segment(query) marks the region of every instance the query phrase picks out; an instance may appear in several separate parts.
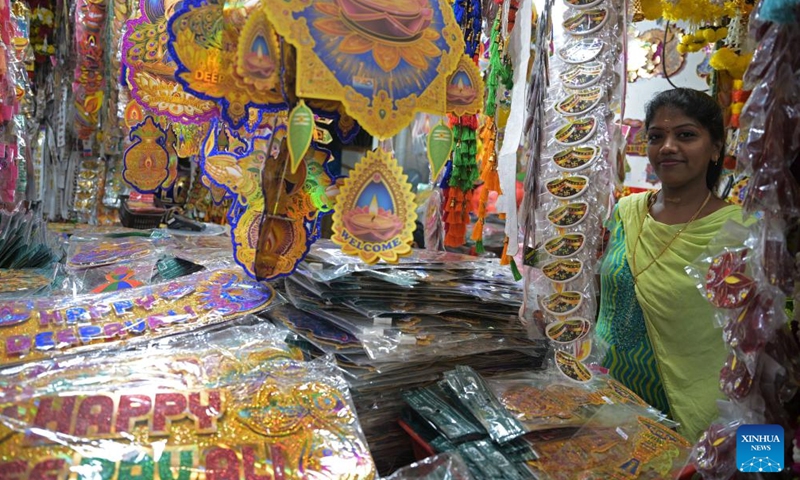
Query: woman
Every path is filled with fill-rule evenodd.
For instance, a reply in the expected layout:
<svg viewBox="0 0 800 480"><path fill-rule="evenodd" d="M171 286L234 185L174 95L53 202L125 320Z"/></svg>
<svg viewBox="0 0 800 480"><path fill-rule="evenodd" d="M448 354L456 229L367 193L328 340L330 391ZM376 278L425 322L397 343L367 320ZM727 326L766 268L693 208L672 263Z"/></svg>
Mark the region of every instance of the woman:
<svg viewBox="0 0 800 480"><path fill-rule="evenodd" d="M742 219L741 209L718 198L714 192L721 173L724 150L724 129L722 111L713 99L699 91L681 88L657 94L646 107L645 127L648 141L647 156L662 184L661 191L628 196L620 200L610 226L610 244L601 268L601 306L597 328L599 336L610 346L604 362L611 375L680 423L679 431L694 441L717 415L716 400L722 397L719 388L719 372L725 362L726 352L721 331L714 326L712 306L698 292L694 281L684 269L696 259L729 219Z"/></svg>

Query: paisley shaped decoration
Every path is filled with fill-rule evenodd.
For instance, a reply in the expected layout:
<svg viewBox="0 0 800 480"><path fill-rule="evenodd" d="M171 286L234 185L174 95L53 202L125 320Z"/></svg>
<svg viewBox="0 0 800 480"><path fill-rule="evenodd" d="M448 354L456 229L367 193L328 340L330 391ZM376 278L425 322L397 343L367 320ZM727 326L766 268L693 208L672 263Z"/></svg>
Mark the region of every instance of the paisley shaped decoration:
<svg viewBox="0 0 800 480"><path fill-rule="evenodd" d="M451 113L457 116L476 115L483 109L484 83L479 69L472 59L467 55L463 55L457 66L455 71L448 77L446 90L447 102L447 112Z"/></svg>
<svg viewBox="0 0 800 480"><path fill-rule="evenodd" d="M748 303L754 295L756 285L753 279L746 275L746 258L749 251L745 249L738 252L726 252L717 256L713 259L706 276L706 297L713 305L719 308L732 309L740 308Z"/></svg>
<svg viewBox="0 0 800 480"><path fill-rule="evenodd" d="M380 138L391 137L407 126L418 112L443 113L446 108L447 77L456 69L465 49L463 34L456 21L450 3L445 0L417 0L413 1L369 0L286 0L281 2L267 1L262 3L276 31L296 47L298 59L296 91L298 96L341 101L347 110L368 132Z"/></svg>
<svg viewBox="0 0 800 480"><path fill-rule="evenodd" d="M560 151L553 156L553 161L556 167L560 170L568 172L573 172L582 170L589 167L592 163L600 157L601 151L600 147L597 146L570 147Z"/></svg>
<svg viewBox="0 0 800 480"><path fill-rule="evenodd" d="M561 72L559 76L564 87L571 89L582 89L594 85L599 82L603 75L605 68L601 62L597 61L591 61L589 62L573 65Z"/></svg>
<svg viewBox="0 0 800 480"><path fill-rule="evenodd" d="M608 11L603 8L598 8L594 9L589 9L581 11L563 21L563 26L566 32L573 35L587 35L601 29L606 22L608 17Z"/></svg>
<svg viewBox="0 0 800 480"><path fill-rule="evenodd" d="M585 236L579 233L557 236L549 239L545 242L544 247L545 251L552 256L559 258L566 258L574 256L581 251L585 243Z"/></svg>
<svg viewBox="0 0 800 480"><path fill-rule="evenodd" d="M429 162L432 179L436 179L450 156L454 145L454 134L451 128L446 125L439 123L431 129L427 139L427 155Z"/></svg>
<svg viewBox="0 0 800 480"><path fill-rule="evenodd" d="M302 99L289 115L288 124L288 147L291 160L291 172L295 174L301 161L310 147L315 128L313 112L306 105Z"/></svg>
<svg viewBox="0 0 800 480"><path fill-rule="evenodd" d="M391 153L379 149L370 152L359 162L344 183L337 200L337 207L333 217L333 242L343 247L342 251L349 255L356 255L369 264L373 264L381 260L391 263L396 263L400 257L411 253L411 245L415 228L416 206L407 177Z"/></svg>
<svg viewBox="0 0 800 480"><path fill-rule="evenodd" d="M566 316L576 311L581 306L583 299L582 295L578 292L574 291L566 291L557 293L547 296L542 299L542 305L545 310L551 314L557 316Z"/></svg>
<svg viewBox="0 0 800 480"><path fill-rule="evenodd" d="M566 352L560 350L555 352L555 360L557 368L563 375L572 380L581 383L587 383L593 378L592 373L574 356Z"/></svg>
<svg viewBox="0 0 800 480"><path fill-rule="evenodd" d="M222 118L238 129L247 123L251 108L275 111L289 109L282 83L292 83L290 78L281 79L283 65L290 65L294 62L290 49L281 49L272 25L261 7L261 2L250 2L245 6L223 8L223 2L218 0L186 0L170 19L167 30L169 35L169 51L177 64L176 79L185 89L200 98L220 103Z"/></svg>
<svg viewBox="0 0 800 480"><path fill-rule="evenodd" d="M127 22L126 32L123 41L121 56L125 65L126 79L131 88L131 97L152 114L165 116L174 121L183 123L200 122L210 119L215 113L217 109L213 102L201 99L184 90L175 79L177 65L168 50L169 35L167 28L167 21L174 12L174 7L180 3L173 0L138 0L139 8L138 17Z"/></svg>
<svg viewBox="0 0 800 480"><path fill-rule="evenodd" d="M558 102L555 106L556 111L565 116L577 116L587 113L596 107L599 103L603 96L603 89L600 86L587 88L571 93Z"/></svg>
<svg viewBox="0 0 800 480"><path fill-rule="evenodd" d="M553 196L562 200L569 200L580 196L585 193L589 184L589 178L581 175L575 175L567 177L557 177L546 182L546 190Z"/></svg>
<svg viewBox="0 0 800 480"><path fill-rule="evenodd" d="M572 227L578 225L586 218L589 207L588 203L584 202L576 202L556 207L547 214L548 221L557 227L562 228Z"/></svg>
<svg viewBox="0 0 800 480"><path fill-rule="evenodd" d="M604 0L564 0L564 3L568 6L577 9L587 9L592 8L604 2Z"/></svg>
<svg viewBox="0 0 800 480"><path fill-rule="evenodd" d="M228 214L235 260L252 278L257 278L256 257L260 242L265 242L262 251L262 279L268 280L291 273L318 235L322 213L330 210L330 203L324 191L334 183L324 166L331 157L329 152L316 148L309 149L296 173L292 174L284 160L288 160L288 148L285 144L286 129L279 128L271 135L255 135L245 141L231 132L224 136L221 124L213 121L201 153L200 169L212 184L223 190L233 200ZM282 259L267 269L269 252L279 252ZM268 198L265 205L265 191L262 187L263 170L272 179L267 186ZM269 205L269 217L274 220L265 229L264 218ZM280 160L271 155L276 149L280 152ZM229 141L224 150L221 141Z"/></svg>
<svg viewBox="0 0 800 480"><path fill-rule="evenodd" d="M597 120L593 117L587 117L579 119L573 120L569 122L562 127L553 135L556 142L562 145L567 146L575 145L583 143L590 139L594 135L597 125Z"/></svg>
<svg viewBox="0 0 800 480"><path fill-rule="evenodd" d="M580 317L573 317L565 320L552 323L547 326L545 331L547 338L558 344L571 344L579 341L586 337L591 329L591 325L589 321Z"/></svg>
<svg viewBox="0 0 800 480"><path fill-rule="evenodd" d="M152 117L148 116L143 123L131 131L130 137L133 142L124 152L123 161L123 179L138 191L144 193L152 193L157 189L168 179L170 172L169 168L170 156L166 148L167 133L156 124Z"/></svg>
<svg viewBox="0 0 800 480"><path fill-rule="evenodd" d="M542 273L551 281L557 283L566 283L571 281L578 277L582 271L583 267L583 263L579 260L575 259L559 259L547 264L542 267Z"/></svg>
<svg viewBox="0 0 800 480"><path fill-rule="evenodd" d="M558 50L558 55L564 62L572 64L578 64L588 62L594 60L601 52L606 44L598 38L585 38L567 42L565 46Z"/></svg>

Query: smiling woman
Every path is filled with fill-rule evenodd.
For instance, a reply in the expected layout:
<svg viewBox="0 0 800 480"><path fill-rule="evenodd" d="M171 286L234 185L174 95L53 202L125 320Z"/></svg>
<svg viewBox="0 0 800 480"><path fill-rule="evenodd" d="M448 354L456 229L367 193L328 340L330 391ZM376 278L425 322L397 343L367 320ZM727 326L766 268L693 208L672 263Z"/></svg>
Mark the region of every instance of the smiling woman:
<svg viewBox="0 0 800 480"><path fill-rule="evenodd" d="M604 364L613 376L681 424L681 432L692 440L717 416L716 400L721 397L718 377L726 355L721 335L713 326L711 305L698 293L693 281L683 269L696 259L729 219L741 219L741 209L715 197L714 191L721 172L721 161L724 150L723 112L710 96L692 89L676 89L657 94L646 107L647 156L662 184L662 190L654 194L646 193L623 198L615 210L611 225L609 246L601 268L601 306L597 327L599 335L610 345Z"/></svg>

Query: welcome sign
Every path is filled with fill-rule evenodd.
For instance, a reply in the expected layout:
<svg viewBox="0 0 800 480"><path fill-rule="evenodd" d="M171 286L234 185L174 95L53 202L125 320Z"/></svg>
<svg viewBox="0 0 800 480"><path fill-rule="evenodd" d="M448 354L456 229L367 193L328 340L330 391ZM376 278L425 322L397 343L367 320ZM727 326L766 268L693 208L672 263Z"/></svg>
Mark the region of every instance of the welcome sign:
<svg viewBox="0 0 800 480"><path fill-rule="evenodd" d="M753 473L774 473L781 472L783 468L785 447L784 440L784 428L778 425L742 425L737 430L737 453L736 457L737 467L740 472Z"/></svg>

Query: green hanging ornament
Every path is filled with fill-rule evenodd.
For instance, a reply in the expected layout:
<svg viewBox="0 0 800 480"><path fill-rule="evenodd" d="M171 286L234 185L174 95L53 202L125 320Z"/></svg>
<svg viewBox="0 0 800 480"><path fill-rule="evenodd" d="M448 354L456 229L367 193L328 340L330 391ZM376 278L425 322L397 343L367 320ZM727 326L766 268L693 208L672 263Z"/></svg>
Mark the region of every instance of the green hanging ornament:
<svg viewBox="0 0 800 480"><path fill-rule="evenodd" d="M427 155L430 165L432 181L436 179L453 151L454 141L454 132L447 126L441 123L432 128L427 139Z"/></svg>
<svg viewBox="0 0 800 480"><path fill-rule="evenodd" d="M314 116L312 110L301 100L289 115L287 136L288 146L291 162L291 172L295 174L302 160L310 147L315 128L314 121Z"/></svg>

